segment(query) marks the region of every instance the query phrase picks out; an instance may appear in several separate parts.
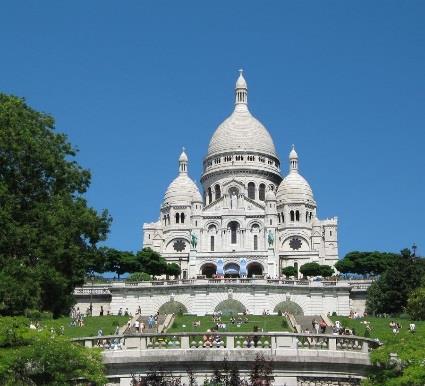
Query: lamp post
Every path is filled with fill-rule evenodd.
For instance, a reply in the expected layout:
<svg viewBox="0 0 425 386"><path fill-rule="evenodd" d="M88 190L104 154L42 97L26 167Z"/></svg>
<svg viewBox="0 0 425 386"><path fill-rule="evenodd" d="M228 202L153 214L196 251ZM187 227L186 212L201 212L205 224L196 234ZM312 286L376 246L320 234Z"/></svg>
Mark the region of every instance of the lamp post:
<svg viewBox="0 0 425 386"><path fill-rule="evenodd" d="M94 278L95 278L94 271L90 270L89 275L89 276L91 280L91 284L90 299L90 308L89 306L90 312L90 316L93 316L93 303L92 305L93 296Z"/></svg>
<svg viewBox="0 0 425 386"><path fill-rule="evenodd" d="M417 247L415 243L413 243L412 248L413 251L412 256L415 257L416 257L416 251Z"/></svg>

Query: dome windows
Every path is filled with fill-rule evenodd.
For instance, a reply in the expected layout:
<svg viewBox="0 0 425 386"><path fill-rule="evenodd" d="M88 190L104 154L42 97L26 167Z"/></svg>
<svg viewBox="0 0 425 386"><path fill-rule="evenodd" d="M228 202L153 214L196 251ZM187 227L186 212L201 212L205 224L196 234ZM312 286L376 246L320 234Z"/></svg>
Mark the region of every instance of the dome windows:
<svg viewBox="0 0 425 386"><path fill-rule="evenodd" d="M249 182L248 185L248 198L254 200L255 200L256 190L255 183L253 182Z"/></svg>
<svg viewBox="0 0 425 386"><path fill-rule="evenodd" d="M215 200L217 200L221 198L221 192L220 185L216 184L218 185L215 185Z"/></svg>
<svg viewBox="0 0 425 386"><path fill-rule="evenodd" d="M265 192L266 188L265 183L264 185L263 183L259 185L259 200L261 201L265 201Z"/></svg>

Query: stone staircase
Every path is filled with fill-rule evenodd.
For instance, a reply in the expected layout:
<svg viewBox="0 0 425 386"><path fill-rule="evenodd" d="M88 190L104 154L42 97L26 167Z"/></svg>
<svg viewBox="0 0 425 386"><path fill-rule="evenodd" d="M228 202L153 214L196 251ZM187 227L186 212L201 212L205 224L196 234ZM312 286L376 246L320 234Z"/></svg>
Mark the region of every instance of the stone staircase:
<svg viewBox="0 0 425 386"><path fill-rule="evenodd" d="M301 329L302 330L297 332L304 332L307 328L310 332L311 333L315 333L315 331L313 328L312 321L316 319L319 323L323 320L321 316L322 315L311 315L307 316L301 315L295 315L295 318L297 323ZM325 333L328 334L332 334L332 330L331 326L327 323L327 325ZM325 322L326 324L326 319Z"/></svg>
<svg viewBox="0 0 425 386"><path fill-rule="evenodd" d="M159 315L158 322L158 324L152 328L148 328L148 320L149 316L144 315L137 315L132 318L129 328L127 325L123 326L122 330L120 330L121 335L122 334L133 334L140 333L133 327L136 320L140 323L144 323L145 327L143 332L146 333L156 333L161 332L162 328L167 317L167 315Z"/></svg>

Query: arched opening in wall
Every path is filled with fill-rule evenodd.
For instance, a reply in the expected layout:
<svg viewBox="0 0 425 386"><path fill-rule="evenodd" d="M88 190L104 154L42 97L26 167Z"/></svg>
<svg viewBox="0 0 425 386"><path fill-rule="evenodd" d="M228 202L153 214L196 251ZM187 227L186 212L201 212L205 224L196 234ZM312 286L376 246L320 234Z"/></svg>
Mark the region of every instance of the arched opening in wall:
<svg viewBox="0 0 425 386"><path fill-rule="evenodd" d="M248 185L248 198L255 200L255 184L253 182L249 182Z"/></svg>
<svg viewBox="0 0 425 386"><path fill-rule="evenodd" d="M218 200L221 196L221 190L219 185L217 185L219 184L215 185L215 199Z"/></svg>
<svg viewBox="0 0 425 386"><path fill-rule="evenodd" d="M170 314L181 315L188 312L186 306L180 302L172 300L167 302L160 306L159 311L158 309L159 314L163 315L166 314Z"/></svg>
<svg viewBox="0 0 425 386"><path fill-rule="evenodd" d="M296 221L299 221L300 219L300 214L298 210L297 209L295 213Z"/></svg>
<svg viewBox="0 0 425 386"><path fill-rule="evenodd" d="M181 219L181 223L184 223L185 219L185 214L183 213L181 213L180 218Z"/></svg>
<svg viewBox="0 0 425 386"><path fill-rule="evenodd" d="M214 251L215 249L215 238L214 236L210 236L210 251Z"/></svg>
<svg viewBox="0 0 425 386"><path fill-rule="evenodd" d="M212 191L210 186L207 191L208 199L208 204L211 204L213 200L212 199Z"/></svg>
<svg viewBox="0 0 425 386"><path fill-rule="evenodd" d="M229 227L231 235L231 244L237 244L237 235L239 228L239 223L235 221L232 221L229 223Z"/></svg>
<svg viewBox="0 0 425 386"><path fill-rule="evenodd" d="M175 215L175 221L177 225L180 221L180 215L181 214L177 213Z"/></svg>
<svg viewBox="0 0 425 386"><path fill-rule="evenodd" d="M221 312L223 315L228 316L236 316L245 312L246 312L246 309L244 305L240 302L236 300L232 299L228 299L223 301L216 306L214 311L217 312Z"/></svg>
<svg viewBox="0 0 425 386"><path fill-rule="evenodd" d="M256 252L258 249L258 235L254 235L253 242L253 248Z"/></svg>
<svg viewBox="0 0 425 386"><path fill-rule="evenodd" d="M295 219L294 211L292 209L290 212L290 217L291 221L294 221Z"/></svg>
<svg viewBox="0 0 425 386"><path fill-rule="evenodd" d="M294 315L298 315L303 316L304 314L302 307L296 303L292 301L287 300L279 303L276 305L273 311L275 313L280 313L282 314L286 312Z"/></svg>
<svg viewBox="0 0 425 386"><path fill-rule="evenodd" d="M205 263L201 268L201 274L207 277L208 278L212 278L216 273L217 269L215 264L211 263Z"/></svg>
<svg viewBox="0 0 425 386"><path fill-rule="evenodd" d="M248 272L248 277L250 278L254 276L252 275L259 276L263 275L263 268L261 264L256 262L255 262L248 264L247 268Z"/></svg>
<svg viewBox="0 0 425 386"><path fill-rule="evenodd" d="M167 217L168 225L170 225L170 216L168 213Z"/></svg>
<svg viewBox="0 0 425 386"><path fill-rule="evenodd" d="M259 187L259 200L264 201L265 201L265 184L260 184Z"/></svg>
<svg viewBox="0 0 425 386"><path fill-rule="evenodd" d="M224 276L228 278L236 278L240 276L240 268L238 264L234 263L229 263L224 266Z"/></svg>

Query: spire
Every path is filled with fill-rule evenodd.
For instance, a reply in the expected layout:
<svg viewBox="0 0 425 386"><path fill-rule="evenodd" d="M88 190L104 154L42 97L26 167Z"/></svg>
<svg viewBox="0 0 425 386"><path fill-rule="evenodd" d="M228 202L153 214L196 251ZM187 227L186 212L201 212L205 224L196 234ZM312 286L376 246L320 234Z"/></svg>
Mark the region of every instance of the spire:
<svg viewBox="0 0 425 386"><path fill-rule="evenodd" d="M236 107L241 107L246 109L248 104L248 93L247 84L245 79L243 76L243 71L241 68L239 71L240 73L236 83L235 92L235 103Z"/></svg>
<svg viewBox="0 0 425 386"><path fill-rule="evenodd" d="M185 148L183 146L182 151L182 152L179 158L179 170L180 174L185 174L187 173L188 159L188 158L185 152Z"/></svg>
<svg viewBox="0 0 425 386"><path fill-rule="evenodd" d="M292 149L289 155L290 165L290 169L289 167L290 173L298 173L298 155L296 151L295 150L295 145L292 145Z"/></svg>

